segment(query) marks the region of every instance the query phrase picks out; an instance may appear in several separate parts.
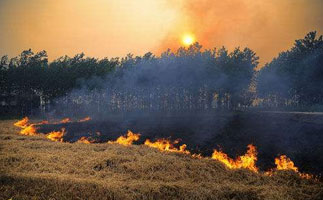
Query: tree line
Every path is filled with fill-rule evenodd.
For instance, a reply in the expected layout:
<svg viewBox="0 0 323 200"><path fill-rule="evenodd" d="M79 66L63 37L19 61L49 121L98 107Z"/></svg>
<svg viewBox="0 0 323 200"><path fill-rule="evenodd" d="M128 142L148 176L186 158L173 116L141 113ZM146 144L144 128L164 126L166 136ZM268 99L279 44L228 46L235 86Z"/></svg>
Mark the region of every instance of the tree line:
<svg viewBox="0 0 323 200"><path fill-rule="evenodd" d="M106 58L100 59L86 56L82 53L73 57L63 56L49 63L46 51L35 53L30 50L25 50L19 56L9 59L7 55L2 57L0 63L0 86L1 94L0 101L2 113L30 114L33 110L58 105L73 108L91 109L93 111L113 111L117 112L138 110L151 111L181 111L225 109L233 110L244 109L257 106L268 107L304 107L314 105L323 105L323 45L322 36L318 37L316 32L310 32L302 39L296 40L294 46L289 50L281 53L269 63L264 66L261 70L257 71L259 57L250 48L237 48L230 52L226 48L214 49L204 49L197 43L187 48L180 48L175 52L168 50L157 56L149 52L142 56L135 56L130 54L122 58Z"/></svg>

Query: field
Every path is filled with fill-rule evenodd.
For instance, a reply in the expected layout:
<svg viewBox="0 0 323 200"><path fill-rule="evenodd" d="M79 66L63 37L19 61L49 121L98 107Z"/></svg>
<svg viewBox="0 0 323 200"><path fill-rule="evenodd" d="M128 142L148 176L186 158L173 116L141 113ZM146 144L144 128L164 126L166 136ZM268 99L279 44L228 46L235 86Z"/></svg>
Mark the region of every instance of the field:
<svg viewBox="0 0 323 200"><path fill-rule="evenodd" d="M323 199L323 183L313 179L308 180L300 178L296 173L289 171L281 171L271 177L267 176L262 173L255 173L248 170L229 170L220 162L206 158L200 159L182 154L162 152L142 145L134 145L127 147L116 144L89 144L52 142L43 135L27 136L17 135L20 129L13 126L14 120L1 120L0 126L0 199L116 199L234 199L238 200L277 199Z"/></svg>

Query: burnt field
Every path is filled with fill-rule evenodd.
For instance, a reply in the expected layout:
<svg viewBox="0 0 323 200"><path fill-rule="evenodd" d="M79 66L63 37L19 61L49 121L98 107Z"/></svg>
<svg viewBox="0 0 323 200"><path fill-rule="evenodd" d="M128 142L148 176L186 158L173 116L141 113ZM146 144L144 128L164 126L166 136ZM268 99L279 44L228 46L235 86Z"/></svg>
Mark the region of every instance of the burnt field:
<svg viewBox="0 0 323 200"><path fill-rule="evenodd" d="M193 115L197 118L179 118L174 116L147 118L146 116L118 123L123 116L115 116L114 120L106 118L101 121L94 119L84 122L72 122L47 125L35 125L39 134L28 136L19 134L20 128L13 126L16 120L0 120L0 199L179 199L221 199L256 200L265 199L269 200L302 199L321 200L323 195L322 182L313 178L307 179L301 177L292 170L280 170L269 176L262 171L274 166L274 157L284 153L294 161L301 171L307 169L311 173L322 169L319 153L323 151L319 145L320 117L309 115L303 116L293 115L287 117L291 120L283 121L287 116L264 113L253 114L247 113L236 113L231 115L203 116L204 121L196 121L202 115ZM244 154L248 143L255 144L259 153L257 164L261 171L257 172L242 168L236 169L230 169L218 160L209 159L213 148L222 147L223 151L233 157ZM186 143L189 150L208 157L199 158L177 152L160 151L142 144L145 139L161 138L159 137L182 138L178 145ZM131 129L142 134L139 140L128 146L107 143L108 140L113 140L126 133L127 129ZM62 142L54 142L46 138L49 134L40 134L63 128L67 129ZM263 126L267 122L259 123L259 127L252 127L245 123L250 120L256 125L260 116L264 119L270 120L272 129ZM282 130L286 127L287 121L295 130L294 134L284 135ZM310 147L299 144L299 142L313 142L313 152L309 156L305 150ZM93 144L87 144L76 142L82 137L92 138ZM301 162L305 157L309 158L308 163ZM310 128L311 132L299 132ZM312 133L309 138L303 136ZM261 134L256 132L263 129ZM297 130L295 124L299 125ZM218 123L209 123L214 121Z"/></svg>
<svg viewBox="0 0 323 200"><path fill-rule="evenodd" d="M141 133L141 138L133 144L143 144L146 139L155 140L161 138L166 138L173 141L180 138L178 145L187 144L187 149L194 153L201 154L208 157L212 155L213 149L220 149L231 157L236 157L239 155L243 155L248 144L252 144L257 147L258 155L257 167L264 171L275 167L274 158L280 155L286 155L293 161L300 171L320 175L323 173L323 157L321 156L323 152L323 115L319 114L301 113L250 112L238 112L236 113L229 113L191 114L185 113L185 115L179 114L165 115L131 114L115 115L108 117L93 117L90 121L82 122L74 122L59 124L52 124L38 125L38 132L48 133L54 130L58 131L62 128L66 128L66 133L64 136L64 141L75 142L82 137L89 137L97 143L104 143L110 140L114 140L120 136L126 134L128 129L135 133Z"/></svg>

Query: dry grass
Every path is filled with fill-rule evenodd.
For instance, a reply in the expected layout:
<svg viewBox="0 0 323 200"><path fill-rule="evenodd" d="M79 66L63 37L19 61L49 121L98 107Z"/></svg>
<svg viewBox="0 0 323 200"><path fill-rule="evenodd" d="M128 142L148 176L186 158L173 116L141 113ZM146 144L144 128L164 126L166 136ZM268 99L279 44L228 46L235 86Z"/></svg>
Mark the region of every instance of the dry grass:
<svg viewBox="0 0 323 200"><path fill-rule="evenodd" d="M246 170L228 170L219 162L207 159L194 159L186 155L170 153L163 153L145 146L134 145L130 147L126 147L115 144L79 144L61 143L49 141L43 136L23 136L15 134L20 130L12 125L14 121L0 121L0 199L115 199L237 199L246 199L250 200L265 199L323 199L323 183L301 179L295 174L291 172L283 172L272 177L256 174Z"/></svg>

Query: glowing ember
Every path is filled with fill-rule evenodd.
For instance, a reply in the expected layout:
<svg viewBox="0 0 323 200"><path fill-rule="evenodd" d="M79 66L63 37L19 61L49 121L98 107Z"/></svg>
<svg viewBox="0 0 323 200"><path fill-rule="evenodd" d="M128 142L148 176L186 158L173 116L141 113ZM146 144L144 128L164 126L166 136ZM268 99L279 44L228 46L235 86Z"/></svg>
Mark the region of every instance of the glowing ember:
<svg viewBox="0 0 323 200"><path fill-rule="evenodd" d="M29 119L28 117L24 117L23 119L13 124L16 126L22 128L26 127L28 123Z"/></svg>
<svg viewBox="0 0 323 200"><path fill-rule="evenodd" d="M192 154L191 156L194 158L202 159L204 157L200 154Z"/></svg>
<svg viewBox="0 0 323 200"><path fill-rule="evenodd" d="M20 134L25 135L34 136L32 135L37 135L37 130L35 126L33 125L35 124L30 124L32 125L27 126L20 131Z"/></svg>
<svg viewBox="0 0 323 200"><path fill-rule="evenodd" d="M191 153L187 150L186 149L187 145L185 144L182 145L178 148L177 148L173 145L176 144L180 141L176 140L172 143L172 142L166 139L158 139L157 141L153 142L152 142L148 139L147 139L144 144L150 147L159 149L161 151L166 151L180 153L189 154Z"/></svg>
<svg viewBox="0 0 323 200"><path fill-rule="evenodd" d="M62 127L61 131L54 131L49 133L46 137L51 140L54 141L64 142L63 141L63 137L65 134L65 129L63 128Z"/></svg>
<svg viewBox="0 0 323 200"><path fill-rule="evenodd" d="M65 118L61 120L60 123L70 123L71 121L71 119L69 118Z"/></svg>
<svg viewBox="0 0 323 200"><path fill-rule="evenodd" d="M91 120L91 118L90 117L86 117L84 118L79 120L79 122L83 122Z"/></svg>
<svg viewBox="0 0 323 200"><path fill-rule="evenodd" d="M45 120L44 120L40 122L33 125L38 125L49 124L49 121Z"/></svg>
<svg viewBox="0 0 323 200"><path fill-rule="evenodd" d="M129 129L127 135L128 136L121 136L115 141L108 141L109 144L120 144L125 146L129 146L133 144L134 141L138 141L140 137L140 134L138 134L132 133Z"/></svg>
<svg viewBox="0 0 323 200"><path fill-rule="evenodd" d="M228 156L228 155L220 151L214 150L214 151L211 158L219 161L226 165L228 168L233 169L238 169L243 168L248 169L255 172L258 172L258 168L256 167L257 155L256 147L250 144L249 146L248 144L248 149L246 154L242 156L240 156L235 160L229 157Z"/></svg>
<svg viewBox="0 0 323 200"><path fill-rule="evenodd" d="M86 137L82 137L76 142L80 143L89 144L97 142L96 141L92 139Z"/></svg>

